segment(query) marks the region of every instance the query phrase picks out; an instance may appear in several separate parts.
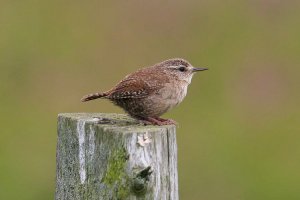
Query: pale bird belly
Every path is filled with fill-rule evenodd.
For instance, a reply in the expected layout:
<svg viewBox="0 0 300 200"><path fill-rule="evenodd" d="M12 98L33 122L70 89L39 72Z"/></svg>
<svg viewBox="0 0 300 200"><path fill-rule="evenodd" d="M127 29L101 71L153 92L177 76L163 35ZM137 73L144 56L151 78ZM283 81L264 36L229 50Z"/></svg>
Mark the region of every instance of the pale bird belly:
<svg viewBox="0 0 300 200"><path fill-rule="evenodd" d="M187 85L185 86L166 87L157 92L157 94L150 100L153 102L153 106L152 110L156 112L153 113L154 116L159 116L165 113L175 107L182 102L185 97L187 93Z"/></svg>

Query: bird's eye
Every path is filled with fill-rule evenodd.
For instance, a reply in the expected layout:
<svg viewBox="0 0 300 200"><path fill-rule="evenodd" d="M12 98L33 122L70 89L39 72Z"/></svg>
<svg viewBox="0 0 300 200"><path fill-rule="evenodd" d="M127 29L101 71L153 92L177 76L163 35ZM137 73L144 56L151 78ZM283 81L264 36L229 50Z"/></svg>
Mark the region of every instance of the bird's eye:
<svg viewBox="0 0 300 200"><path fill-rule="evenodd" d="M183 66L182 66L178 68L179 70L179 71L183 72L187 69Z"/></svg>

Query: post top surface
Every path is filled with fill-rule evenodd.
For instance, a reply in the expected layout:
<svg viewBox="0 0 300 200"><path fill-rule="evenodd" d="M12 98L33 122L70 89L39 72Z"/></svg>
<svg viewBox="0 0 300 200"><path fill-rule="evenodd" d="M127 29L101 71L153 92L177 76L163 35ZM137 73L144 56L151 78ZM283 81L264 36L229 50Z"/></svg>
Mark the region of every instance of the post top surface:
<svg viewBox="0 0 300 200"><path fill-rule="evenodd" d="M146 126L140 123L139 122L138 120L134 119L129 116L125 114L107 113L60 113L59 115L58 113L58 118L67 118L76 121L81 121L89 123L92 123L99 126L110 128L116 128L121 129L124 131L128 130L129 131L133 129L139 129L154 130L175 127L174 125L158 126L148 125Z"/></svg>

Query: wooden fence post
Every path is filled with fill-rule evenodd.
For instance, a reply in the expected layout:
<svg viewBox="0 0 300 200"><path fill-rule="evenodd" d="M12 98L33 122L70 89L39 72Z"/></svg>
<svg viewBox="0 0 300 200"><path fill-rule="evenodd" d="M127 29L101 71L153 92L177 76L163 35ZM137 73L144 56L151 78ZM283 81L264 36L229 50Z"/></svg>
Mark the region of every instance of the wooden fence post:
<svg viewBox="0 0 300 200"><path fill-rule="evenodd" d="M144 126L137 123L137 121L125 115L117 114L106 114L68 113L58 115L58 128L56 186L56 200L121 200L125 199L132 200L144 199L149 200L178 200L177 148L176 139L176 131L175 126Z"/></svg>

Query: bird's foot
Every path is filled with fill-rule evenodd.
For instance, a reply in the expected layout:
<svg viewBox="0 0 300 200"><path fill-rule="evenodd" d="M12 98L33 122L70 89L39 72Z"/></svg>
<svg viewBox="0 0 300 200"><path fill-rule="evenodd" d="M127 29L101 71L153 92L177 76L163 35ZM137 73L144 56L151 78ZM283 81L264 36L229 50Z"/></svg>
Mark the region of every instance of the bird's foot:
<svg viewBox="0 0 300 200"><path fill-rule="evenodd" d="M177 122L175 120L171 119L165 119L157 117L155 119L163 123L165 124L163 125L177 125Z"/></svg>
<svg viewBox="0 0 300 200"><path fill-rule="evenodd" d="M157 117L153 118L155 117L149 117L145 118L139 120L145 125L156 125L160 126L167 125L175 125L177 124L176 121L175 121L171 119L164 119Z"/></svg>

